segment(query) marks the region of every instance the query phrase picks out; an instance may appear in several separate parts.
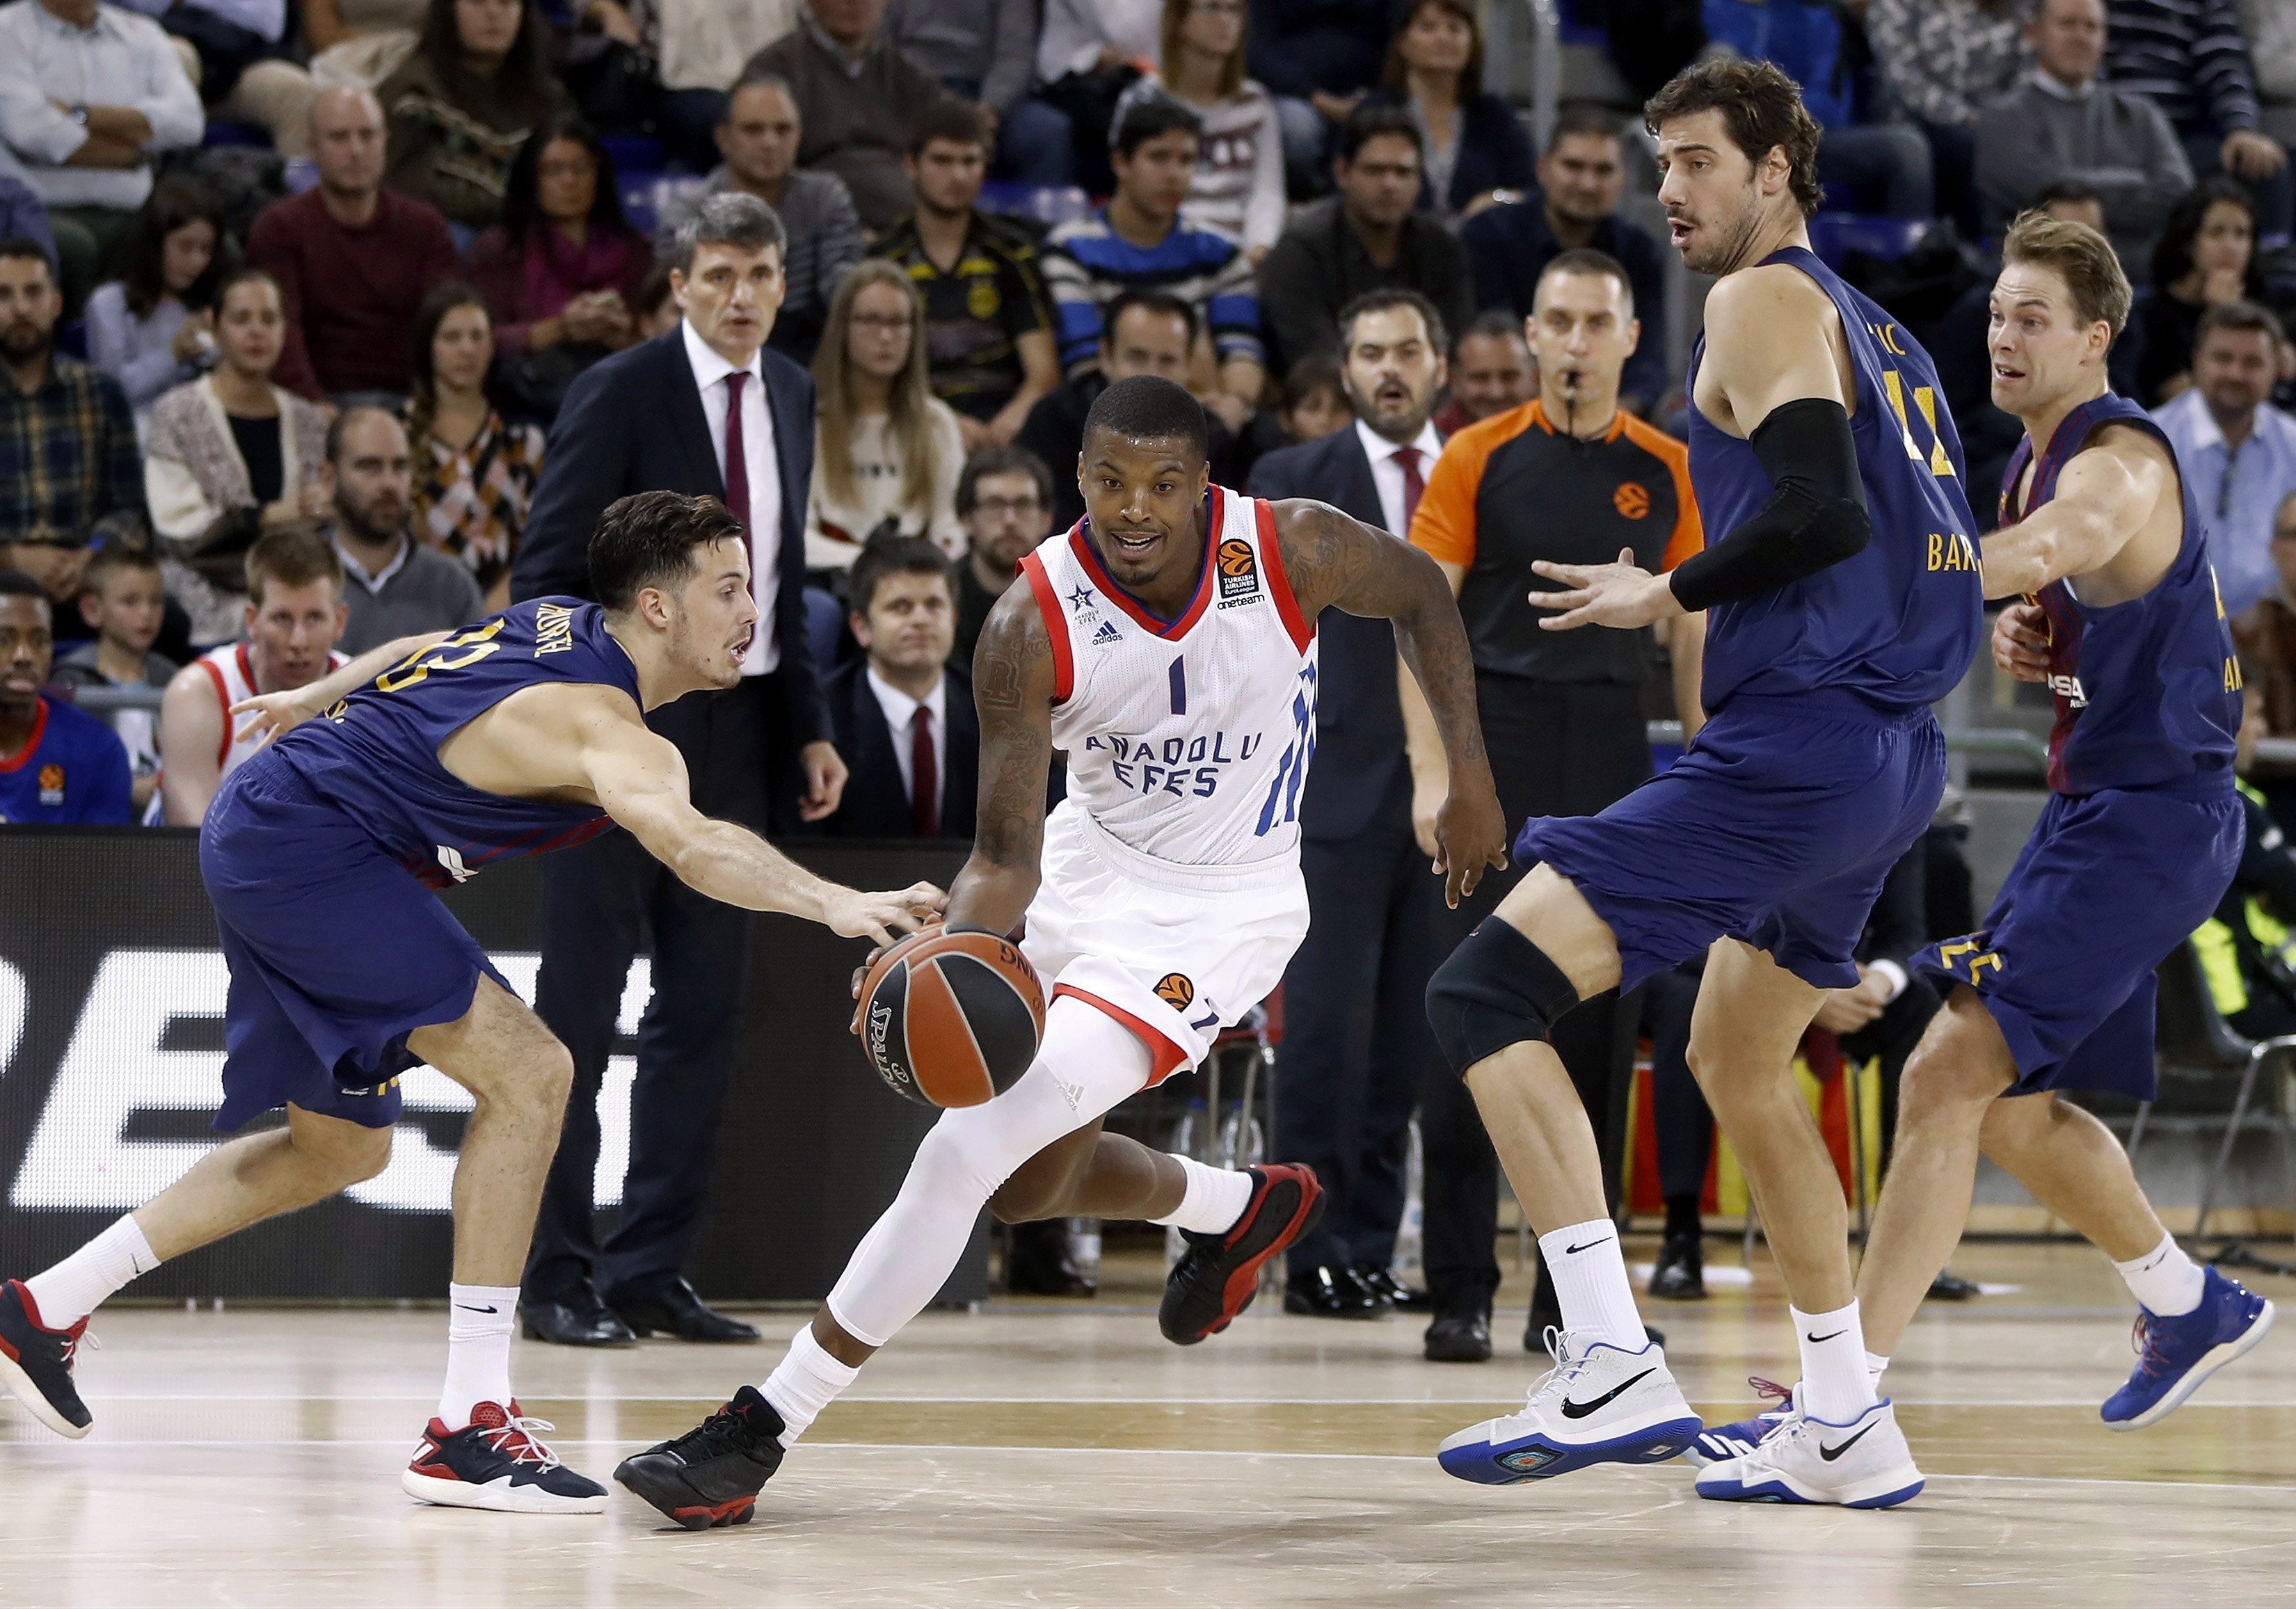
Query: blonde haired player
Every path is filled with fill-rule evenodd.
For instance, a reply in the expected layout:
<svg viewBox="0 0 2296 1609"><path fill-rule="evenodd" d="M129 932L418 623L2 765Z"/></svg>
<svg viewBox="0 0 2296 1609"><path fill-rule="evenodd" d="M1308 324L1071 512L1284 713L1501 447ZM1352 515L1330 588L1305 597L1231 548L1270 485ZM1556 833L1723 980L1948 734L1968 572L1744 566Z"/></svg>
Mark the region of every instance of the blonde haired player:
<svg viewBox="0 0 2296 1609"><path fill-rule="evenodd" d="M1209 483L1203 410L1182 387L1145 375L1111 384L1088 417L1078 470L1086 519L1038 549L987 622L974 663L982 736L978 837L947 909L950 926L1005 934L1026 922L1022 949L1053 990L1040 1053L1021 1081L985 1105L947 1112L922 1145L899 1196L860 1245L824 1305L761 1388L745 1386L697 1429L624 1462L616 1478L690 1529L744 1522L789 1445L945 1283L985 1205L1007 1222L1073 1214L1150 1220L1182 1229L1190 1246L1168 1281L1159 1327L1183 1345L1223 1329L1250 1301L1258 1268L1308 1227L1321 1205L1314 1173L1294 1164L1220 1171L1100 1131L1112 1107L1201 1058L1216 1036L1275 986L1307 927L1296 809L1314 746L1317 668L1313 622L1326 606L1390 620L1435 714L1452 770L1436 833L1453 903L1503 857L1504 824L1480 743L1468 645L1445 577L1425 555L1317 502L1260 502ZM1054 750L1067 755L1068 798L1047 820L1043 803Z"/></svg>

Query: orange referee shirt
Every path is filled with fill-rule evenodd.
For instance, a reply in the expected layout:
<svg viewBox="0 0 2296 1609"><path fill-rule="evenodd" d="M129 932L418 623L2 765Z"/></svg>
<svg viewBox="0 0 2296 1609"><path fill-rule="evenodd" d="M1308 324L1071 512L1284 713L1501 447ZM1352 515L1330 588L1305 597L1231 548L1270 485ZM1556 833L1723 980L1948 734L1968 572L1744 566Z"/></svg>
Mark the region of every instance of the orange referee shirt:
<svg viewBox="0 0 2296 1609"><path fill-rule="evenodd" d="M1648 631L1625 632L1591 626L1563 633L1543 631L1528 593L1559 589L1530 568L1536 560L1578 564L1610 563L1626 548L1645 569L1668 570L1703 547L1703 532L1692 489L1686 446L1620 409L1603 437L1583 441L1554 429L1537 399L1466 428L1451 437L1428 479L1408 539L1431 556L1467 569L1459 600L1478 668L1542 681L1643 682L1652 659Z"/></svg>

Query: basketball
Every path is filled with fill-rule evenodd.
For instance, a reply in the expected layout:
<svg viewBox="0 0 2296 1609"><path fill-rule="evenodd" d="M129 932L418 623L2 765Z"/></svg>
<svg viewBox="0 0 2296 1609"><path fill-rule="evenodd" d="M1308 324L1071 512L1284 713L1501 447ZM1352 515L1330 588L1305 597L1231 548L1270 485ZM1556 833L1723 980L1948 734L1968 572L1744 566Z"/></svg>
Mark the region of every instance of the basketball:
<svg viewBox="0 0 2296 1609"><path fill-rule="evenodd" d="M1046 1017L1043 990L1035 970L1013 943L992 933L938 928L910 935L881 955L863 980L857 1021L865 1053L885 1083L906 1099L939 1108L983 1104L1017 1082L1035 1056Z"/></svg>

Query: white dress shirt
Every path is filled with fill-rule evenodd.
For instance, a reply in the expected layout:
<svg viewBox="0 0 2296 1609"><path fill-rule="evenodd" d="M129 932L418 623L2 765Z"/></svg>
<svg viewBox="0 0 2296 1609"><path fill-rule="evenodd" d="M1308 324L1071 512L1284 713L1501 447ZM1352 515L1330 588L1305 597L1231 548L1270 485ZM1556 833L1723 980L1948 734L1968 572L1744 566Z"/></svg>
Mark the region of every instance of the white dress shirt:
<svg viewBox="0 0 2296 1609"><path fill-rule="evenodd" d="M745 372L751 377L743 388L742 417L748 484L753 594L760 617L741 670L744 676L767 674L778 667L779 646L775 626L775 610L780 582L778 568L782 499L772 420L767 403L760 357L753 355ZM712 453L723 477L729 390L726 380L736 368L699 336L689 321L679 324L707 421Z"/></svg>
<svg viewBox="0 0 2296 1609"><path fill-rule="evenodd" d="M1391 443L1358 419L1353 427L1371 465L1373 477L1379 495L1386 529L1395 536L1407 540L1409 522L1406 513L1404 467L1397 455L1403 445L1417 449L1420 454L1418 470L1423 489L1442 450L1441 439L1431 422L1423 425L1419 435L1407 444Z"/></svg>
<svg viewBox="0 0 2296 1609"><path fill-rule="evenodd" d="M0 137L20 160L29 185L49 207L91 206L119 210L138 208L153 184L150 165L127 168L69 167L62 165L89 139L88 129L60 107L84 104L125 106L142 113L152 127L147 151L197 145L206 123L199 97L166 33L152 19L109 5L100 5L94 25L83 29L66 22L33 0L0 6Z"/></svg>
<svg viewBox="0 0 2296 1609"><path fill-rule="evenodd" d="M914 804L915 792L912 725L915 711L922 706L929 713L927 727L935 759L936 787L935 820L940 820L947 780L946 706L947 675L940 676L924 700L914 699L881 677L873 664L868 666L865 678L887 721L903 780L905 796Z"/></svg>
<svg viewBox="0 0 2296 1609"><path fill-rule="evenodd" d="M2199 389L2193 387L2152 413L2169 441L2180 470L2196 502L2224 609L2236 617L2265 597L2281 595L2280 574L2271 552L2275 520L2281 502L2296 491L2296 420L2267 402L2258 408L2250 431L2236 452L2232 450Z"/></svg>

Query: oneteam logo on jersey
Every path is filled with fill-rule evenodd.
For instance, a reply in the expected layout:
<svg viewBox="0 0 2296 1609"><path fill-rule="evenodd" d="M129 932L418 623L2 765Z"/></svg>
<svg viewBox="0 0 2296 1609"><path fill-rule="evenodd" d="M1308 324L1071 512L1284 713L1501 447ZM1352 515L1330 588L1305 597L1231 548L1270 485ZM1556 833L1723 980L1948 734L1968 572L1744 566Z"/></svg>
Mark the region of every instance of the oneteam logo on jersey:
<svg viewBox="0 0 2296 1609"><path fill-rule="evenodd" d="M1255 601L1261 595L1256 555L1250 543L1239 538L1222 542L1217 551L1218 608L1225 608Z"/></svg>

